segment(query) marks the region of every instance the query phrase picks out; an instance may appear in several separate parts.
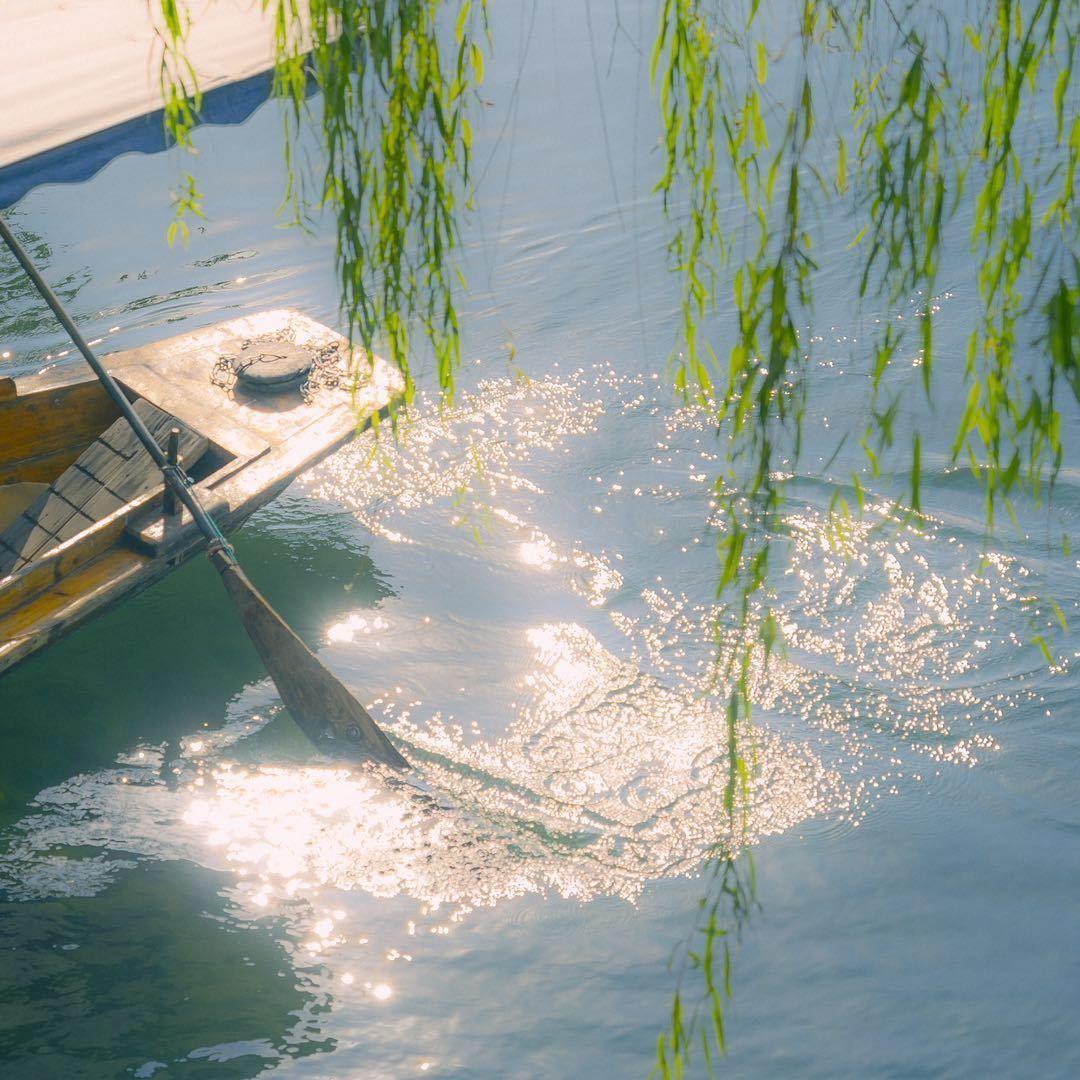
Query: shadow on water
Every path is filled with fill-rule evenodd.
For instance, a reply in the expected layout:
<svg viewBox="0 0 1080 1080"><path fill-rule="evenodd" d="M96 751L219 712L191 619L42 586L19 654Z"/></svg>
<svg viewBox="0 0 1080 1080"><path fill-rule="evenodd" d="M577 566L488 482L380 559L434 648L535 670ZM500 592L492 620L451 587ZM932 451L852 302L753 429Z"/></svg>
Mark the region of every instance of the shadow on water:
<svg viewBox="0 0 1080 1080"><path fill-rule="evenodd" d="M276 1059L333 1048L307 1026L301 1039L288 1033L320 1010L315 995L305 988L278 941L261 925L239 923L224 916L220 892L229 877L178 863L150 863L117 878L105 892L93 898L63 897L0 907L0 948L6 958L0 968L0 1055L6 1080L37 1080L44 1077L88 1078L202 1075L231 1080L255 1076Z"/></svg>
<svg viewBox="0 0 1080 1080"><path fill-rule="evenodd" d="M48 340L59 340L62 336L56 325L55 317L37 294L34 286L5 247L0 254L0 341L21 341L36 337ZM46 272L52 268L55 253L48 239L11 221L15 215L6 212L5 216L36 265ZM80 290L92 279L89 270L85 268L75 272L67 271L61 279L52 274L52 287L65 305L71 305L77 300Z"/></svg>
<svg viewBox="0 0 1080 1080"><path fill-rule="evenodd" d="M318 1029L319 998L295 967L271 920L242 920L230 908L226 890L233 877L180 861L138 862L95 895L60 896L0 904L0 1053L4 1078L150 1076L157 1073L235 1078L255 1076L276 1059L333 1049ZM0 680L0 825L23 817L37 792L80 772L102 768L138 742L166 743L203 725L220 726L229 699L264 674L212 571L200 557L137 598L84 627ZM343 609L374 605L391 591L362 548L307 538L337 533L333 512L305 499L302 530L270 507L237 536L237 548L249 573L301 635L317 648L324 624ZM104 857L125 860L122 850Z"/></svg>
<svg viewBox="0 0 1080 1080"><path fill-rule="evenodd" d="M266 675L210 566L199 556L146 592L102 616L0 678L0 826L18 819L37 792L74 774L103 767L137 743L162 744L204 726L216 728L224 721L226 704L249 683ZM316 503L304 508L304 528L298 532L295 515L285 524L274 507L260 513L236 538L237 551L251 578L304 640L317 649L325 623L344 610L374 605L392 591L361 548L334 542L338 529L333 512Z"/></svg>

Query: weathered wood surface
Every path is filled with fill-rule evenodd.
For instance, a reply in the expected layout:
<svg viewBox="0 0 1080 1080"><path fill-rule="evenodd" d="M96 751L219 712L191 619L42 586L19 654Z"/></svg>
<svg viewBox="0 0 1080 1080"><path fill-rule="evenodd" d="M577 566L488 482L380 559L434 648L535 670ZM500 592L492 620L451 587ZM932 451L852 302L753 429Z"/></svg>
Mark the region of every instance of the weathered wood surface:
<svg viewBox="0 0 1080 1080"><path fill-rule="evenodd" d="M63 474L0 535L0 577L16 571L48 550L68 540L144 494L164 485L160 471L125 419L120 418L96 439ZM180 460L190 467L208 450L208 440L150 402L138 400L133 407L160 446L165 447L171 427L180 427Z"/></svg>
<svg viewBox="0 0 1080 1080"><path fill-rule="evenodd" d="M206 479L197 489L207 509L227 532L232 530L245 518L274 498L299 475L351 440L357 431L356 420L348 406L339 403L335 408L315 416L309 427L304 429L304 438L294 438L282 447L248 461L239 469L227 466ZM183 513L181 521L171 521L162 515L160 508L154 507L133 518L128 527L128 537L139 549L157 555L172 555L188 546L201 543L201 535L187 511ZM365 417L365 424L374 413L368 413Z"/></svg>
<svg viewBox="0 0 1080 1080"><path fill-rule="evenodd" d="M348 345L343 337L295 311L284 309L245 317L106 357L106 367L125 388L160 405L239 457L251 455L253 438L258 446L281 447L339 402L350 403L348 389L325 390L317 401L307 404L298 392L264 395L238 385L225 390L210 379L214 366L223 356L240 356L246 342L264 341L269 345L279 338L287 338L292 345L315 351L337 344L344 360ZM356 411L362 411L365 391L370 387L381 397L380 408L399 390L397 373L380 360L369 375L365 369ZM366 369L358 349L357 361Z"/></svg>
<svg viewBox="0 0 1080 1080"><path fill-rule="evenodd" d="M383 360L358 357L364 376L355 387L325 388L309 403L297 393L266 396L223 389L210 381L214 365L222 355L235 354L244 342L268 334L315 350L336 343L345 357L345 339L296 311L284 309L239 319L104 358L113 375L130 393L149 400L210 440L214 469L194 486L201 499L226 532L231 532L305 470L345 443L402 392L400 375ZM0 673L100 612L146 588L206 546L186 512L168 518L162 513L159 482L155 491L143 493L90 528L0 580ZM7 468L12 479L36 479L16 456L8 453L6 415L17 416L20 407L34 406L34 424L51 440L48 459L41 457L40 478L50 482L117 417L114 409L90 431L78 427L79 413L66 407L80 398L97 411L112 405L83 369L58 370L16 381L19 397L0 401L0 483ZM19 417L23 450L34 453L33 425ZM65 420L75 420L75 433L65 429Z"/></svg>
<svg viewBox="0 0 1080 1080"><path fill-rule="evenodd" d="M129 506L113 513L92 528L45 554L16 573L0 580L0 643L9 631L9 615L18 609L37 610L37 599L47 593L70 596L68 581L76 571L113 550L127 551L121 542L128 519L158 497L158 493L148 493Z"/></svg>
<svg viewBox="0 0 1080 1080"><path fill-rule="evenodd" d="M170 571L166 563L156 568L152 561L122 548L114 547L64 577L62 587L45 591L30 604L21 606L0 621L0 673L73 629L89 618L146 587Z"/></svg>
<svg viewBox="0 0 1080 1080"><path fill-rule="evenodd" d="M198 387L192 387L175 372L157 370L141 362L117 368L110 365L110 372L127 389L150 401L204 433L212 442L237 458L244 459L254 457L268 449L270 444L237 422L225 411L226 395L220 388L202 385L209 381L205 370L201 371Z"/></svg>
<svg viewBox="0 0 1080 1080"><path fill-rule="evenodd" d="M85 382L86 376L80 372L80 382L66 385L38 377L17 381L18 396L0 397L0 484L22 481L50 483L63 472L96 437L118 418L118 410L98 383Z"/></svg>
<svg viewBox="0 0 1080 1080"><path fill-rule="evenodd" d="M0 485L0 534L28 507L49 489L47 484L23 482L17 482L8 484Z"/></svg>
<svg viewBox="0 0 1080 1080"><path fill-rule="evenodd" d="M157 504L130 518L126 528L125 541L138 551L154 557L173 557L188 548L205 546L205 539L188 510L182 506L175 515L165 513L161 504ZM231 508L228 500L219 493L207 490L201 485L196 485L194 491L205 510L224 531L231 529ZM258 507L246 503L243 508L246 517Z"/></svg>

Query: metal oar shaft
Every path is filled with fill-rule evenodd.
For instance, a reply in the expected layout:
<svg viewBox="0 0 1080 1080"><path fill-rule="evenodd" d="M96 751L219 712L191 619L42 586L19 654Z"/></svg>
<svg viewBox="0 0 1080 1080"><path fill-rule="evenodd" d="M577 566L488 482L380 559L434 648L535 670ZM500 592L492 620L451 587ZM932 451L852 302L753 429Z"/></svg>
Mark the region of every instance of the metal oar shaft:
<svg viewBox="0 0 1080 1080"><path fill-rule="evenodd" d="M222 540L223 536L213 519L208 515L191 489L186 475L178 465L170 464L162 450L119 386L94 353L48 284L43 278L4 220L0 216L0 236L66 331L140 441L161 471L167 483L191 514L200 530L208 540Z"/></svg>

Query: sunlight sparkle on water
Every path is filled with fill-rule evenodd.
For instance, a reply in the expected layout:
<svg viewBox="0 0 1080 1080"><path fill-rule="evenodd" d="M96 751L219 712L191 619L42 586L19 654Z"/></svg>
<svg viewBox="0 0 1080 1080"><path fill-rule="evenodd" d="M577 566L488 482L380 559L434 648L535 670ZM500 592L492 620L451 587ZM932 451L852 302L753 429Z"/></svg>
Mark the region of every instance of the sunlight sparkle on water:
<svg viewBox="0 0 1080 1080"><path fill-rule="evenodd" d="M520 545L519 550L521 561L530 566L541 568L547 568L557 561L558 555L546 541L527 541Z"/></svg>
<svg viewBox="0 0 1080 1080"><path fill-rule="evenodd" d="M1013 633L999 613L1017 602L1022 569L1003 559L975 569L957 545L936 545L931 521L918 536L888 523L888 508L871 505L838 545L823 506L791 499L787 571L776 603L789 654L751 663L756 766L745 827L736 841L726 827L726 675L717 661L740 645L733 631L716 622L714 540L723 522L708 523L709 488L694 482L698 508L681 516L666 512L674 493L700 475L711 422L705 410L664 405L656 384L599 367L595 375L532 381L490 380L446 411L418 411L401 444L361 438L308 477L311 492L347 509L388 551L424 562L462 551L461 566L504 577L519 605L472 622L459 615L476 585L452 571L437 571L439 610L432 619L433 594L410 609L407 573L400 599L338 615L325 632L329 646L370 680L372 670L395 673L371 688L385 723L420 765L422 787L387 785L378 773L320 764L233 763L230 748L269 720L263 690L220 731L202 731L186 745L175 791L160 783L161 749L139 747L114 769L76 779L64 792L45 792L5 866L30 891L84 875L90 889L115 869L89 860L57 870L57 850L121 844L127 853L186 858L238 873L237 903L262 914L305 899L314 906L302 937L322 955L348 930L316 900L323 889L412 897L425 911L417 932L441 936L472 908L531 893L635 898L651 879L698 870L705 853L789 829L816 814L855 827L876 801L951 761L968 767L996 746L990 729L1016 690L980 691L969 677L989 657L1011 654ZM593 524L585 501L570 533L556 535L571 510L534 460L575 447L588 459L588 442L633 415L657 427L651 459L591 473L607 525ZM496 731L485 731L442 710L463 694L500 717ZM625 522L641 520L641 499L657 499L658 534L637 555ZM401 677L430 647L433 657L433 701ZM474 649L502 672L467 680ZM478 532L477 545L447 523L451 513ZM552 603L552 618L526 617L534 606ZM369 645L385 645L373 670ZM397 666L384 659L397 646Z"/></svg>

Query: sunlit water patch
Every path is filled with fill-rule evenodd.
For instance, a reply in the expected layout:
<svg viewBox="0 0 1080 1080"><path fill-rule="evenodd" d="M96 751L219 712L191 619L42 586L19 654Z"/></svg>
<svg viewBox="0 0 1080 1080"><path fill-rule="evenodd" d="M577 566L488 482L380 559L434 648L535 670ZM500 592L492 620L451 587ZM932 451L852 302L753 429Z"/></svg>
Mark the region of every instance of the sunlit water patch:
<svg viewBox="0 0 1080 1080"><path fill-rule="evenodd" d="M746 815L733 822L723 802L729 775L725 661L739 645L714 603L716 529L708 523L716 448L704 412L672 406L656 380L599 367L543 380L488 378L450 410L422 404L401 439L363 437L315 472L300 493L273 510L273 527L303 530L307 499L333 503L373 539L373 557L400 589L378 609L349 611L325 628L324 657L360 687L418 768L405 782L287 752L271 736L276 708L269 683L249 686L219 718L175 746L139 746L108 769L41 792L34 810L8 835L0 879L10 896L91 894L141 859L180 859L237 874L232 901L241 913L287 912L297 935L311 943L338 932L317 899L326 889L412 899L434 927L481 906L528 894L635 899L651 879L697 871L705 860L816 818L856 827L880 797L994 751L996 721L1030 691L1022 636L1027 573L1017 562L967 549L927 522L918 534L893 522L886 506L872 506L838 536L826 513L829 493L793 486L784 545L788 563L775 597L786 649L754 664L755 728L741 732L755 762ZM442 606L434 621L412 591ZM563 492L584 487L589 497L570 501Z"/></svg>

